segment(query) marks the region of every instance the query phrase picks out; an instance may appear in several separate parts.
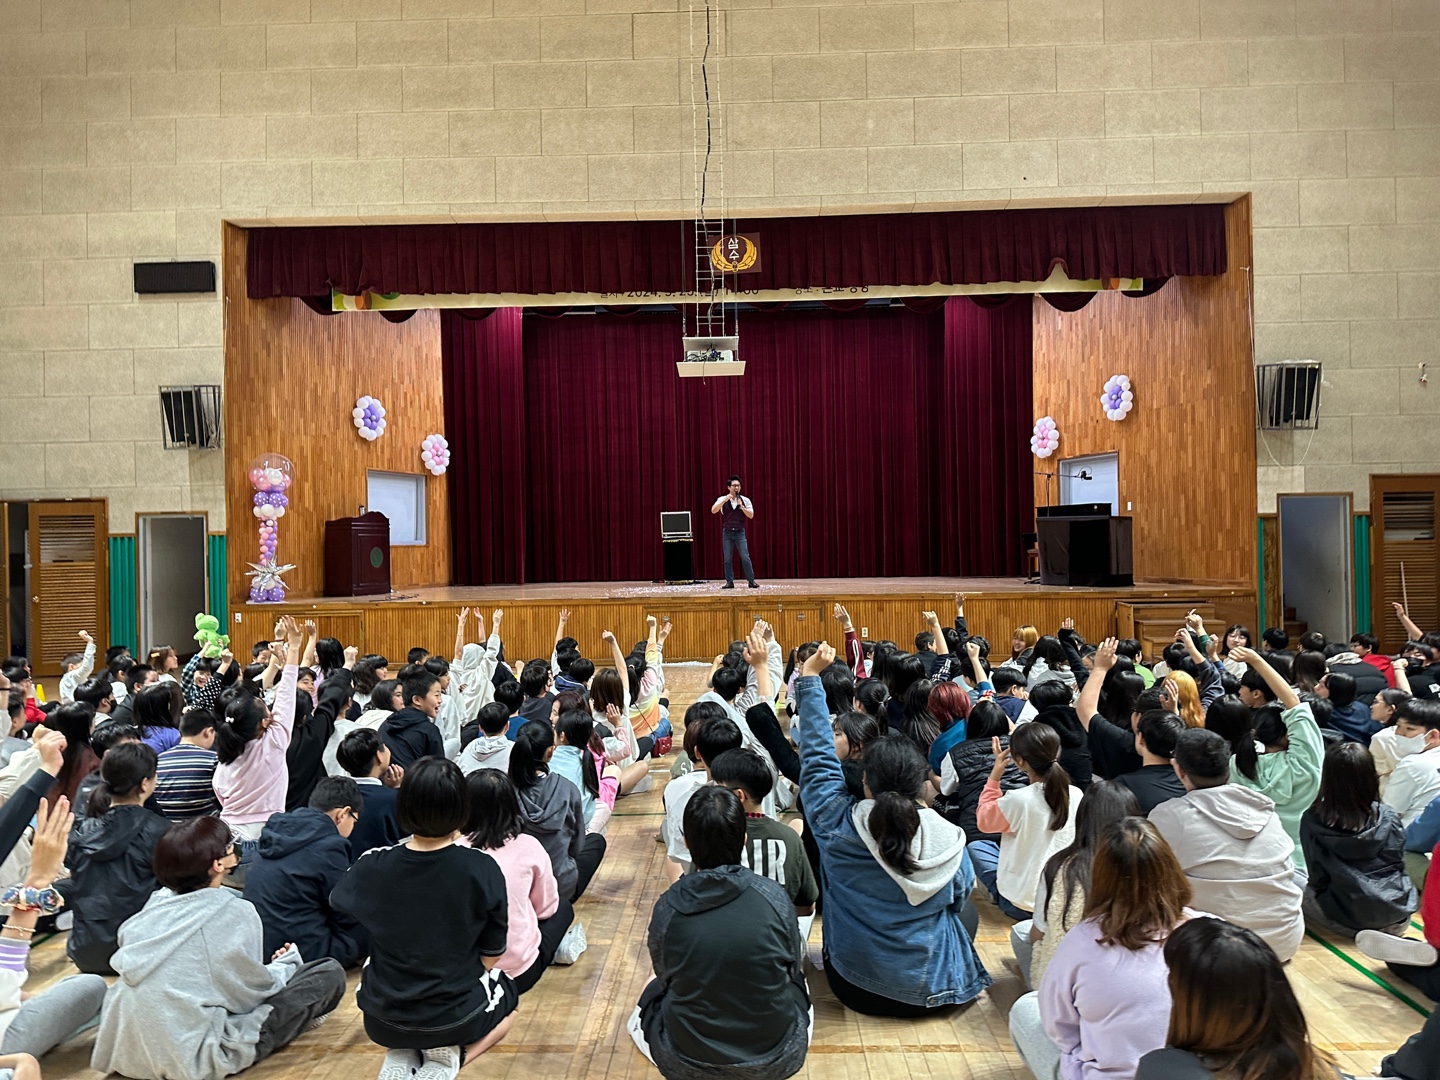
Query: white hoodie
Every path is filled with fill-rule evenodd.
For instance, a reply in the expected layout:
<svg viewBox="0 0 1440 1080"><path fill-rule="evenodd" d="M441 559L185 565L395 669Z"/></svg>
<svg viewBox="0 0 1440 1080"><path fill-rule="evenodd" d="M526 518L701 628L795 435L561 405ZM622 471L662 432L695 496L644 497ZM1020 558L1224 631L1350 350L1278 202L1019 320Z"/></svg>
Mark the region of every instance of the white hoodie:
<svg viewBox="0 0 1440 1080"><path fill-rule="evenodd" d="M875 806L874 800L867 799L856 804L852 812L852 821L862 841L881 867L900 887L911 906L919 906L954 880L964 855L966 839L963 830L929 808L919 808L920 825L909 846L909 853L919 867L912 875L902 875L881 857L879 844L869 830L869 818Z"/></svg>
<svg viewBox="0 0 1440 1080"><path fill-rule="evenodd" d="M1183 797L1165 801L1151 811L1150 820L1170 844L1194 890L1193 907L1252 930L1268 943L1283 963L1294 956L1303 937L1305 925L1301 909L1303 890L1296 880L1292 856L1294 845L1275 811L1275 803L1260 792L1228 782L1216 787L1192 790Z"/></svg>
<svg viewBox="0 0 1440 1080"><path fill-rule="evenodd" d="M463 774L468 775L482 769L493 769L506 772L513 744L503 732L498 735L490 735L482 734L461 750L456 760Z"/></svg>
<svg viewBox="0 0 1440 1080"><path fill-rule="evenodd" d="M360 728L367 728L378 731L383 722L392 715L390 710L369 709L362 713L357 720L351 721L341 717L337 719L333 733L322 754L322 764L328 776L344 776L348 775L338 763L337 752L339 745L348 734Z"/></svg>

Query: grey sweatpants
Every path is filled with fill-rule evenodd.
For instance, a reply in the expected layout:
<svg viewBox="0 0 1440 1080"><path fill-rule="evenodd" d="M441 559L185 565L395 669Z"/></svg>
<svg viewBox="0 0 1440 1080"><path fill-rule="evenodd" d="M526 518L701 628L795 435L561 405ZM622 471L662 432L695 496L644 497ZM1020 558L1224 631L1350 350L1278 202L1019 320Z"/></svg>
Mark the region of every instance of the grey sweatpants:
<svg viewBox="0 0 1440 1080"><path fill-rule="evenodd" d="M44 992L34 995L22 1004L0 1042L0 1054L29 1054L39 1059L98 1017L107 989L106 981L98 975L80 974L63 980Z"/></svg>
<svg viewBox="0 0 1440 1080"><path fill-rule="evenodd" d="M345 993L346 981L344 968L333 958L304 962L293 974L285 987L266 1000L272 1011L264 1022L257 1040L255 1062L263 1061L277 1050L289 1044L315 1020L335 1010Z"/></svg>
<svg viewBox="0 0 1440 1080"><path fill-rule="evenodd" d="M1012 1007L1009 1016L1009 1029L1012 1040L1026 1066L1037 1080L1058 1080L1060 1068L1061 1055L1059 1049L1045 1032L1041 1019L1037 993L1031 992L1020 997Z"/></svg>

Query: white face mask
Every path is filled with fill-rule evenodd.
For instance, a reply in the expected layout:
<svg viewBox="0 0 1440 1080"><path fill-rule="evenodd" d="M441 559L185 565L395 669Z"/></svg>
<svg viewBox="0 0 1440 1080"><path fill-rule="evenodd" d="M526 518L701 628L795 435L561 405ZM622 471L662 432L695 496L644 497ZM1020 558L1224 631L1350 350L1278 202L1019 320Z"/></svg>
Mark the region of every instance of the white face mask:
<svg viewBox="0 0 1440 1080"><path fill-rule="evenodd" d="M1426 751L1426 733L1409 737L1397 737L1395 741L1395 750L1397 757L1404 757Z"/></svg>

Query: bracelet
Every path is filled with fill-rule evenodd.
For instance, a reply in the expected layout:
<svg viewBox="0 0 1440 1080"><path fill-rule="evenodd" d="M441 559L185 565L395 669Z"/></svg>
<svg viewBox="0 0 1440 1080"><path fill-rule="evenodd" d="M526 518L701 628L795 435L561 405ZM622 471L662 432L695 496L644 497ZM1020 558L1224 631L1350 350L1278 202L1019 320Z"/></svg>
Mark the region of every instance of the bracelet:
<svg viewBox="0 0 1440 1080"><path fill-rule="evenodd" d="M56 914L64 905L63 897L52 887L38 888L21 885L15 885L4 890L0 895L0 906L7 906L18 911L37 911L43 914Z"/></svg>
<svg viewBox="0 0 1440 1080"><path fill-rule="evenodd" d="M7 931L17 932L28 935L33 936L36 931L34 927L23 927L6 924L0 927L0 933Z"/></svg>

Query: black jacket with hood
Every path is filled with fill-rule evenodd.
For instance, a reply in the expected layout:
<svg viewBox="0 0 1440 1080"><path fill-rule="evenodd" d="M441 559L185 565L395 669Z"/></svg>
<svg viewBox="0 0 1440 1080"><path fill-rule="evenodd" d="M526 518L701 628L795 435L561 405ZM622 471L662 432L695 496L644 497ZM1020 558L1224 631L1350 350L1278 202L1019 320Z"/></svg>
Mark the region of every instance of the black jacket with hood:
<svg viewBox="0 0 1440 1080"><path fill-rule="evenodd" d="M296 719L292 729L291 740L286 752L286 761L289 780L286 799L286 810L290 811L307 806L316 785L326 775L323 760L323 752L334 733L337 717L351 702L351 671L341 668L327 677L318 692L318 702L311 710L305 700L297 701Z"/></svg>
<svg viewBox="0 0 1440 1080"><path fill-rule="evenodd" d="M1373 821L1358 833L1343 831L1324 824L1311 808L1303 813L1300 824L1300 837L1309 875L1307 887L1325 916L1338 924L1357 931L1363 929L1381 930L1406 921L1418 906L1417 892L1404 867L1405 829L1394 809L1376 802Z"/></svg>
<svg viewBox="0 0 1440 1080"><path fill-rule="evenodd" d="M326 813L306 807L270 817L259 839L258 858L247 866L244 895L258 911L264 930L264 955L268 957L288 941L295 944L305 962L331 957L347 968L358 964L368 952L365 933L356 920L331 908L329 895L351 866L349 846Z"/></svg>
<svg viewBox="0 0 1440 1080"><path fill-rule="evenodd" d="M1039 712L1032 722L1045 724L1055 729L1061 740L1060 764L1069 776L1071 783L1082 791L1089 787L1092 779L1092 759L1087 731L1079 720L1077 711L1069 705L1056 705Z"/></svg>
<svg viewBox="0 0 1440 1080"><path fill-rule="evenodd" d="M945 798L943 816L963 830L967 843L976 840L1000 840L999 834L985 833L979 829L976 818L979 800L994 765L993 745L990 738L964 740L950 750L949 756L957 777L957 788ZM1000 780L1002 793L1028 786L1029 781L1013 760L1006 768ZM1008 748L1009 737L1000 737L1001 748Z"/></svg>
<svg viewBox="0 0 1440 1080"><path fill-rule="evenodd" d="M433 719L414 707L407 707L391 714L379 727L380 737L390 749L392 763L406 770L423 756L445 757L443 739Z"/></svg>
<svg viewBox="0 0 1440 1080"><path fill-rule="evenodd" d="M118 947L117 936L121 924L142 909L158 886L150 863L154 847L171 823L163 817L137 805L113 806L104 816L81 820L73 828L65 860L72 877L57 881L55 887L65 899L66 909L74 912L74 924L67 943L67 955L81 972L114 976L109 960Z"/></svg>

